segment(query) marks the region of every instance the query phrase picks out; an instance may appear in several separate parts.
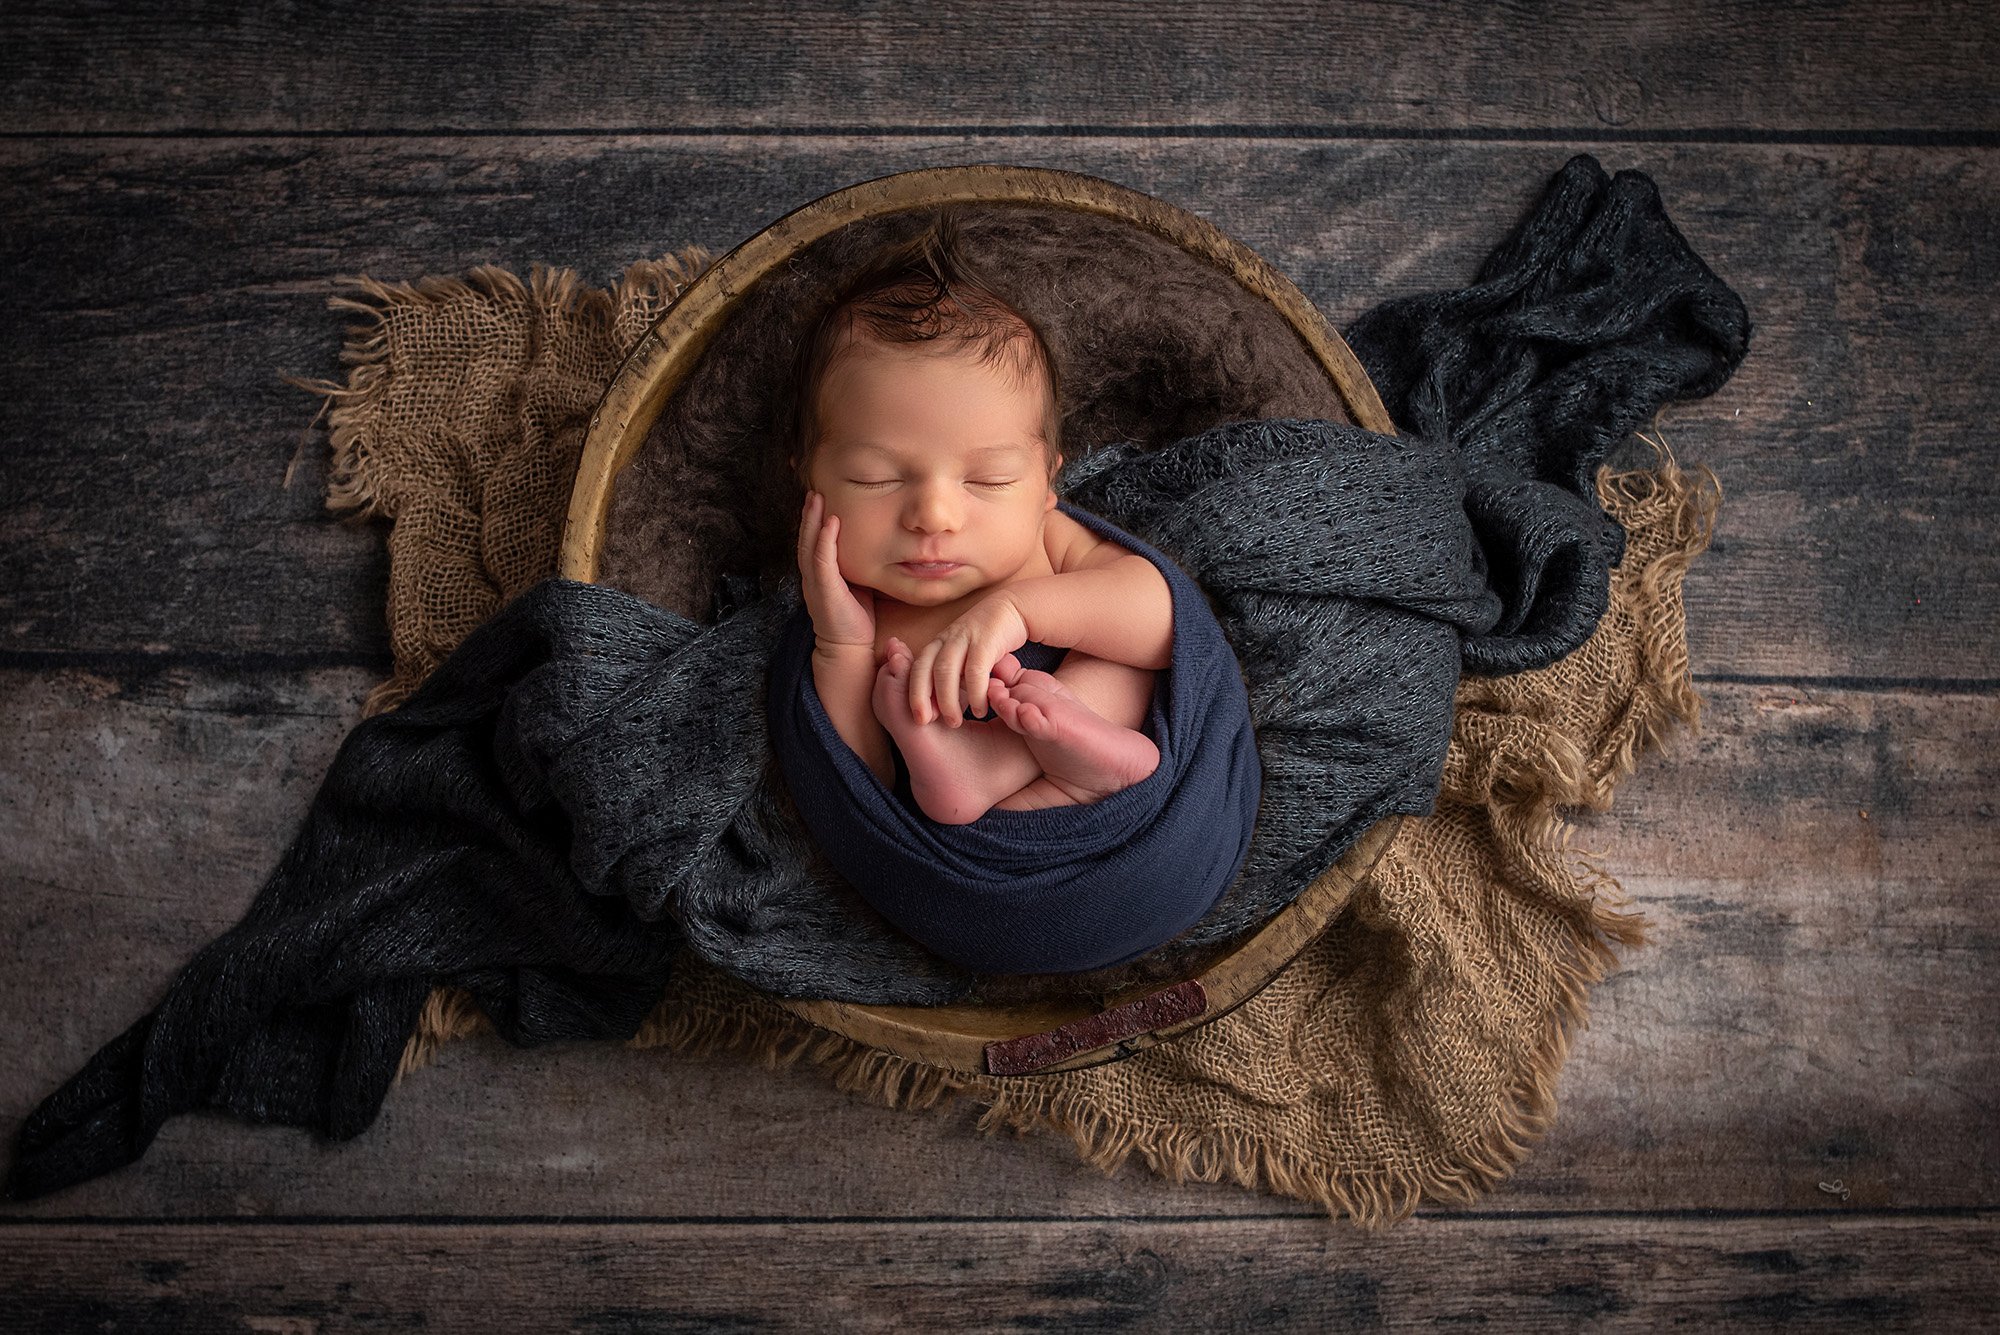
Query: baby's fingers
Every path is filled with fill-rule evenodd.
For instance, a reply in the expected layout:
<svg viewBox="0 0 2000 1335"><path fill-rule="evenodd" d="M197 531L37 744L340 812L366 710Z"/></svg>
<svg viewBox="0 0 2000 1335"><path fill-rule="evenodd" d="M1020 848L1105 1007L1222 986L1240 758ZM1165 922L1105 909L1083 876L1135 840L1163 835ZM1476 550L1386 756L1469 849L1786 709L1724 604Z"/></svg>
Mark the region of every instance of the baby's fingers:
<svg viewBox="0 0 2000 1335"><path fill-rule="evenodd" d="M816 587L823 605L830 611L856 599L840 569L838 544L840 520L838 515L829 515L823 521L815 544L810 578Z"/></svg>
<svg viewBox="0 0 2000 1335"><path fill-rule="evenodd" d="M797 561L802 576L810 575L821 524L821 502L817 492L808 492L802 507L797 543Z"/></svg>
<svg viewBox="0 0 2000 1335"><path fill-rule="evenodd" d="M911 667L909 683L909 702L912 715L920 725L932 722L937 716L932 687L931 672L942 645L941 641L933 640L917 653Z"/></svg>
<svg viewBox="0 0 2000 1335"><path fill-rule="evenodd" d="M964 671L964 658L968 648L962 640L945 640L933 668L935 697L940 717L950 727L962 727L964 706L968 694L961 689L961 681Z"/></svg>
<svg viewBox="0 0 2000 1335"><path fill-rule="evenodd" d="M838 529L840 521L838 515L828 515L821 523L816 542L815 558L822 571L838 572Z"/></svg>
<svg viewBox="0 0 2000 1335"><path fill-rule="evenodd" d="M830 594L841 584L838 559L838 517L826 514L822 498L815 494L808 500L801 524L800 549L800 568L802 577L821 594Z"/></svg>
<svg viewBox="0 0 2000 1335"><path fill-rule="evenodd" d="M962 673L959 679L963 684L966 706L976 717L983 718L988 716L988 684L991 674L991 666L982 663L972 654L968 653Z"/></svg>

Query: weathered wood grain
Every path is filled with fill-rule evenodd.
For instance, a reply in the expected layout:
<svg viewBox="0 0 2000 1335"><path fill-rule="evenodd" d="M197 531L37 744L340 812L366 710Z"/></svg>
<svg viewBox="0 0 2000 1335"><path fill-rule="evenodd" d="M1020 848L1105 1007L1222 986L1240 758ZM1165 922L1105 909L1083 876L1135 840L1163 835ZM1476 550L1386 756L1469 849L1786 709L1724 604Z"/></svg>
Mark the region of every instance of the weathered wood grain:
<svg viewBox="0 0 2000 1335"><path fill-rule="evenodd" d="M1816 1215L1736 1218L1423 1219L1382 1237L1363 1237L1316 1220L1124 1220L837 1222L806 1210L777 1221L548 1222L501 1225L481 1221L387 1222L351 1227L246 1220L159 1225L52 1225L0 1231L10 1245L0 1264L0 1298L26 1329L240 1329L290 1332L390 1328L434 1331L820 1329L1335 1331L1476 1323L1508 1330L1653 1330L1665 1327L1907 1330L1976 1329L1993 1317L2000 1236L1992 1215L1844 1218L1833 1208Z"/></svg>
<svg viewBox="0 0 2000 1335"><path fill-rule="evenodd" d="M1987 695L1766 689L1713 687L1704 731L1641 765L1609 812L1584 819L1576 845L1599 850L1653 920L1655 938L1601 986L1561 1081L1556 1129L1481 1210L1810 1209L1827 1203L1820 1182L1843 1181L1850 1207L1997 1206L1994 1102L2000 1095L2000 933L1991 893L2000 860L1991 807L2000 785L2000 715ZM1080 1163L1064 1137L982 1137L969 1101L922 1113L890 1112L837 1092L810 1068L771 1073L731 1055L700 1060L579 1043L523 1052L490 1035L455 1043L395 1089L367 1134L339 1145L213 1115L171 1121L140 1165L11 1211L42 1215L339 1214L568 1214L787 1215L808 1199L819 1216L1311 1213L1302 1203L1227 1186L1170 1184L1131 1162L1109 1181ZM0 1134L148 1007L188 956L239 917L287 842L371 680L358 672L219 674L174 671L128 685L68 672L0 673L0 752L14 758L0 782L0 1015Z"/></svg>
<svg viewBox="0 0 2000 1335"><path fill-rule="evenodd" d="M320 508L324 433L306 430L318 405L277 374L335 375L342 321L321 306L335 272L397 278L554 258L606 282L629 260L696 241L724 249L797 204L853 181L917 165L1022 158L1108 177L1194 209L1267 256L1340 324L1380 298L1464 282L1571 151L1566 145L1062 141L1023 155L1012 140L525 139L0 144L0 207L15 223L0 233L0 257L18 313L0 405L0 642L19 655L271 655L291 663L381 663L381 533L332 523ZM1990 294L2000 283L2000 159L1979 150L1636 145L1603 154L1607 167L1648 170L1698 251L1744 295L1756 324L1750 360L1719 396L1662 415L1669 442L1721 473L1726 492L1718 540L1688 579L1695 664L1704 675L1991 681L2000 596L1993 445L2000 406Z"/></svg>
<svg viewBox="0 0 2000 1335"><path fill-rule="evenodd" d="M1160 8L1130 0L901 6L708 1L664 8L632 3L478 5L243 7L206 3L153 8L96 2L12 5L0 71L0 129L13 132L502 130L1009 126L1305 128L1334 133L1379 129L1446 136L1500 131L1598 135L2000 131L1999 46L1991 14L1977 3L1724 4L1723 0L1650 0L1608 8L1575 0L1543 5L1207 3Z"/></svg>
<svg viewBox="0 0 2000 1335"><path fill-rule="evenodd" d="M1597 849L1654 920L1653 941L1594 994L1603 1078L1575 1086L1562 1111L1571 1132L1539 1169L1560 1172L1570 1152L1597 1171L1616 1158L1659 1188L1658 1204L1709 1192L1717 1164L1784 1182L1783 1203L1802 1206L1822 1180L1843 1180L1855 1202L1910 1204L1927 1197L1901 1166L1919 1159L1951 1160L1983 1199L2000 1180L2000 1049L1983 1036L2000 1025L2000 994L1992 985L2000 928L1991 890L2000 880L2000 827L1993 818L2000 788L1999 711L1993 696L1714 686L1703 729L1632 776L1608 813L1583 819L1577 844ZM1666 1145L1706 1146L1706 1157L1653 1152Z"/></svg>
<svg viewBox="0 0 2000 1335"><path fill-rule="evenodd" d="M1972 3L1586 6L979 4L910 12L873 4L599 4L141 7L37 1L8 8L0 85L0 268L11 296L0 395L0 663L0 815L0 1138L248 904L386 660L381 532L327 523L313 402L275 374L334 375L340 323L320 305L334 272L396 278L553 258L602 282L628 260L695 241L723 247L826 190L906 167L999 160L1093 171L1197 210L1274 260L1340 323L1379 297L1461 282L1573 146L1653 173L1695 247L1746 296L1758 326L1751 362L1722 396L1666 418L1681 455L1715 464L1728 488L1717 543L1689 578L1694 657L1712 704L1703 736L1645 767L1583 831L1653 917L1656 939L1602 986L1562 1081L1557 1129L1494 1197L1366 1239L1285 1199L1085 1170L1061 1140L978 1137L971 1108L892 1114L833 1092L817 1074L579 1044L521 1053L489 1037L457 1044L396 1091L367 1135L339 1146L215 1117L176 1120L140 1166L34 1206L0 1210L0 1329L709 1328L725 1324L1260 1328L1475 1322L1534 1328L1700 1325L1977 1330L1995 1317L1995 614L1993 325L2000 23Z"/></svg>

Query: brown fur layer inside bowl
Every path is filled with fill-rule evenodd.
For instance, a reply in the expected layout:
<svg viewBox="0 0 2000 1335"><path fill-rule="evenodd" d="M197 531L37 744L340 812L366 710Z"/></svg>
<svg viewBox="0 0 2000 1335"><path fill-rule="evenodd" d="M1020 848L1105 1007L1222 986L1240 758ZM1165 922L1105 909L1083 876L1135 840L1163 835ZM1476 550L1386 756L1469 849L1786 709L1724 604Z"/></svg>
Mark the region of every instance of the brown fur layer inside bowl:
<svg viewBox="0 0 2000 1335"><path fill-rule="evenodd" d="M988 204L968 218L967 244L986 261L1004 295L1041 325L1066 380L1064 435L1069 459L1117 439L1164 445L1228 420L1294 416L1350 421L1340 395L1282 315L1214 266L1121 220L1038 206ZM599 581L690 615L706 615L717 575L730 566L780 575L794 568L795 525L802 497L775 439L794 346L834 285L884 242L904 239L921 227L922 215L908 212L855 223L804 249L744 298L616 481L601 558Z"/></svg>

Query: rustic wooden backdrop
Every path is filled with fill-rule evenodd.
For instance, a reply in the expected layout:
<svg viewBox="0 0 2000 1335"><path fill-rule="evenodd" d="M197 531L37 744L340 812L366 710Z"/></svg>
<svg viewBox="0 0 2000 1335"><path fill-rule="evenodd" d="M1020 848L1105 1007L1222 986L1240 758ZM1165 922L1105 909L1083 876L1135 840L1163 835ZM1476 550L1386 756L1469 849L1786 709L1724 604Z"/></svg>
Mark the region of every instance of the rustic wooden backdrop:
<svg viewBox="0 0 2000 1335"><path fill-rule="evenodd" d="M240 917L388 660L383 531L330 520L316 403L279 374L333 375L344 321L324 307L337 273L396 278L552 260L607 282L630 260L697 241L721 251L797 205L850 182L916 166L995 160L1096 173L1197 211L1267 256L1340 324L1382 297L1460 283L1572 152L1651 173L1696 249L1744 295L1757 326L1750 361L1723 393L1662 420L1670 444L1724 480L1720 534L1686 584L1703 730L1639 771L1585 831L1657 926L1604 985L1561 1082L1559 1126L1497 1194L1370 1237L1286 1198L1082 1167L1065 1138L977 1136L975 1106L890 1113L833 1091L821 1074L584 1045L521 1053L490 1037L451 1045L348 1144L204 1115L170 1122L140 1166L0 1215L0 1326L10 1329L680 1328L905 1324L1226 1329L1450 1322L1648 1327L1678 1321L1912 1328L1977 1326L1995 1307L1996 1029L2000 556L1995 549L2000 62L1994 7L1978 4L1739 5L1722 0L1532 6L1060 3L930 7L883 4L192 4L172 13L76 1L10 5L0 50L0 255L7 299L0 401L0 1129L9 1140L30 1107L147 1007L193 951Z"/></svg>

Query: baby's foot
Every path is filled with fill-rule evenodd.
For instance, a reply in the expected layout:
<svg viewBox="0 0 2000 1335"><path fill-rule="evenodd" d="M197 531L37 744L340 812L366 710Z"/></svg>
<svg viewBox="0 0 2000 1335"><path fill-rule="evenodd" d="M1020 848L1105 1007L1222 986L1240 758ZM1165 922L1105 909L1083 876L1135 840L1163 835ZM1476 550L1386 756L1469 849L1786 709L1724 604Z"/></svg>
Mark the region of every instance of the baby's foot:
<svg viewBox="0 0 2000 1335"><path fill-rule="evenodd" d="M948 729L942 722L918 723L909 706L909 679L914 656L900 639L891 637L888 656L879 668L872 699L874 714L896 742L909 773L912 795L926 815L944 824L968 824L989 810L990 800L974 781L984 749L970 742L975 725L969 722L959 729Z"/></svg>
<svg viewBox="0 0 2000 1335"><path fill-rule="evenodd" d="M1094 802L1141 781L1158 768L1159 754L1156 744L1140 732L1113 724L1093 710L1050 673L1023 668L1008 681L996 676L989 686L989 698L998 717L1023 736L1049 781L1079 804Z"/></svg>

